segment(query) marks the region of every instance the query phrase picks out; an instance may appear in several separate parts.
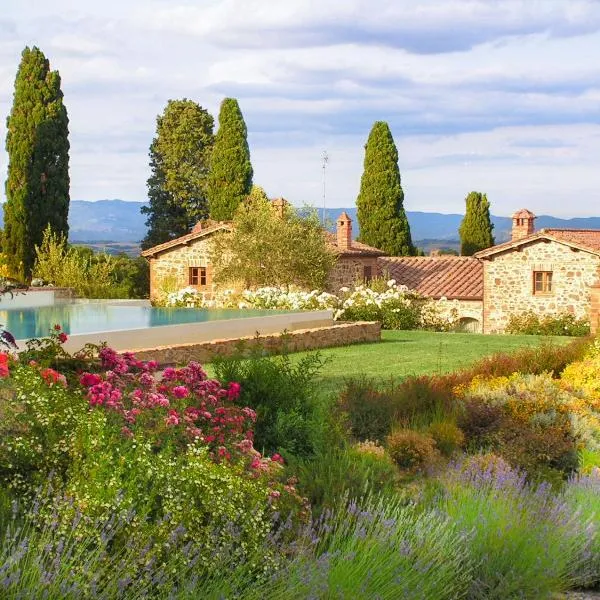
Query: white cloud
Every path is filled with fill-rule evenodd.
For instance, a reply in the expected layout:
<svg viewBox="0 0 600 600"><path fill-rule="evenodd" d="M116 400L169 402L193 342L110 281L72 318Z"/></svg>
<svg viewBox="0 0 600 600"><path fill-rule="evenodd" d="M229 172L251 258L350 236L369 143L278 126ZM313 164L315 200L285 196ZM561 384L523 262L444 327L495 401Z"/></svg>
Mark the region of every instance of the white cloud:
<svg viewBox="0 0 600 600"><path fill-rule="evenodd" d="M461 212L465 194L472 188L488 192L495 213L508 214L517 206L559 215L594 214L597 210L589 200L600 186L600 129L600 70L593 59L600 49L600 3L590 0L531 2L527 0L427 0L333 0L329 2L244 0L179 1L109 0L99 3L59 0L45 6L34 0L9 0L0 27L0 77L0 138L5 139L5 115L9 112L15 73L23 46L37 43L60 72L70 119L72 198L144 200L148 175L147 150L154 133L155 119L169 98L191 97L216 115L223 95L237 96L247 121L256 179L271 194L320 206L322 193L320 152L329 149L327 202L331 206L351 206L356 198L362 170L363 146L373 120L389 120L398 146L407 209ZM0 152L0 181L6 177L6 154Z"/></svg>

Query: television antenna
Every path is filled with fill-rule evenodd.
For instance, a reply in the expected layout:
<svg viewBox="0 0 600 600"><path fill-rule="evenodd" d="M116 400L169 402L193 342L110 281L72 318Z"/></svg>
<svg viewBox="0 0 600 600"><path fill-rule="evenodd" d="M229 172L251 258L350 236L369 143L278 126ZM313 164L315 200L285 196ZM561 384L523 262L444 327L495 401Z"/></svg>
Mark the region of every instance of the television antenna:
<svg viewBox="0 0 600 600"><path fill-rule="evenodd" d="M323 200L322 223L325 227L326 215L326 168L328 164L329 160L329 156L326 150L324 150L321 155L322 165L322 192Z"/></svg>

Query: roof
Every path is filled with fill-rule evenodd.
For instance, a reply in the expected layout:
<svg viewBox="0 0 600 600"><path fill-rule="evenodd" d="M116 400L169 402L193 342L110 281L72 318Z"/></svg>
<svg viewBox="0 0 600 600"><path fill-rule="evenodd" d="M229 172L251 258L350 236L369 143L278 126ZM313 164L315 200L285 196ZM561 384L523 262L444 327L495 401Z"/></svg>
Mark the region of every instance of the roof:
<svg viewBox="0 0 600 600"><path fill-rule="evenodd" d="M378 260L380 267L390 275L398 284L405 285L425 296L433 298L445 297L449 299L470 300L483 300L483 263L477 259L472 257L442 256L433 257L383 257Z"/></svg>
<svg viewBox="0 0 600 600"><path fill-rule="evenodd" d="M541 240L548 240L563 244L575 249L585 251L600 256L600 230L584 229L542 229L528 236L518 239L509 241L478 252L474 256L480 258L486 258L502 252L510 251L515 248Z"/></svg>
<svg viewBox="0 0 600 600"><path fill-rule="evenodd" d="M351 245L349 248L339 249L337 242L337 235L330 232L325 232L326 238L329 244L338 252L340 256L363 256L378 257L385 256L385 252L379 249L367 245L354 240L351 241Z"/></svg>
<svg viewBox="0 0 600 600"><path fill-rule="evenodd" d="M231 225L226 222L220 222L218 223L210 224L206 227L201 229L194 228L194 230L190 233L171 240L155 246L143 251L141 254L144 257L152 257L160 253L182 245L187 245L196 240L219 230L231 231Z"/></svg>
<svg viewBox="0 0 600 600"><path fill-rule="evenodd" d="M520 209L512 215L513 220L514 219L519 218L525 218L532 219L536 218L534 214L535 213L533 213L527 209Z"/></svg>

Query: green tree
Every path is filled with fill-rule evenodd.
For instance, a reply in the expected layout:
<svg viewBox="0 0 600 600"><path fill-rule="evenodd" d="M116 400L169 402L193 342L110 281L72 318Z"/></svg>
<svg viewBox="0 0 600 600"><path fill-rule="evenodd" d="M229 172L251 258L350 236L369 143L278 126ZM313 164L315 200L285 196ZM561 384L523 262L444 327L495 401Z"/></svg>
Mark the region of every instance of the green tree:
<svg viewBox="0 0 600 600"><path fill-rule="evenodd" d="M63 101L59 71L51 71L49 62L38 47L25 47L16 77L12 109L7 121L6 149L9 157L5 212L5 250L11 275L20 279L29 279L35 258L35 247L42 242L44 229L48 226L58 235L66 237L68 233L69 187L69 151L67 111Z"/></svg>
<svg viewBox="0 0 600 600"><path fill-rule="evenodd" d="M360 241L380 249L390 255L415 255L415 250L411 237L410 228L403 205L404 197L398 164L398 153L388 123L381 121L376 121L372 128L365 146L364 170L361 180L360 192L357 201L357 215L360 228Z"/></svg>
<svg viewBox="0 0 600 600"><path fill-rule="evenodd" d="M486 195L475 191L471 191L466 198L466 212L459 228L459 232L461 243L461 255L466 256L470 256L479 251L493 246L495 242L492 232L494 226L491 222L490 217L490 204Z"/></svg>
<svg viewBox="0 0 600 600"><path fill-rule="evenodd" d="M267 199L260 196L260 188L255 188L255 194L251 195L252 201L241 203L234 216L231 232L215 235L211 257L214 268L214 276L216 284L243 284L245 288L251 288L270 285L288 286L293 285L309 289L323 289L328 273L335 263L337 255L327 243L316 212L301 216L290 205L285 208L281 217Z"/></svg>
<svg viewBox="0 0 600 600"><path fill-rule="evenodd" d="M198 221L208 216L206 189L210 158L213 144L213 118L207 111L191 100L169 100L162 115L157 116L156 136L149 148L151 175L147 182L149 199L149 205L141 209L147 216L148 233L142 244L145 249L189 232L190 228Z"/></svg>
<svg viewBox="0 0 600 600"><path fill-rule="evenodd" d="M220 221L231 220L237 208L251 190L253 173L247 139L247 128L237 100L233 98L225 98L221 105L219 116L219 128L215 138L207 189L210 218Z"/></svg>

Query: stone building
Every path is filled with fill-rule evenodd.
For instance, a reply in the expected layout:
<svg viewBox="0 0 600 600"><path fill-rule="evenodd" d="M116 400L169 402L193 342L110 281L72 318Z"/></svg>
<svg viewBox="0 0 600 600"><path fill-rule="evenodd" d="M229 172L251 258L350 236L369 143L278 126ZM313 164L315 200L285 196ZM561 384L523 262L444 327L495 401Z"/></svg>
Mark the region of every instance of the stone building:
<svg viewBox="0 0 600 600"><path fill-rule="evenodd" d="M231 224L225 223L198 223L190 233L143 251L142 255L149 261L150 271L150 299L155 300L168 290L176 290L191 286L209 295L214 291L212 267L210 262L211 242L212 236L219 231L231 231ZM327 286L330 291L337 291L341 287L369 280L377 275L377 258L384 255L382 251L358 242L352 239L352 221L344 211L337 220L336 233L326 232L327 240L338 254L338 259L329 276ZM272 200L274 209L282 215L287 203L283 198Z"/></svg>
<svg viewBox="0 0 600 600"><path fill-rule="evenodd" d="M579 318L590 319L593 328L597 327L598 317L597 312L592 311L593 298L598 294L600 281L600 230L554 229L542 229L535 232L533 213L524 209L513 214L512 237L510 241L479 252L475 256L483 265L483 330L486 334L503 332L511 315L532 311L541 316L555 316L568 312Z"/></svg>
<svg viewBox="0 0 600 600"><path fill-rule="evenodd" d="M478 332L482 331L483 311L483 264L475 258L444 255L423 257L382 257L378 259L378 269L382 276L393 279L426 297L436 299L444 298L454 301L459 311L460 329L465 331Z"/></svg>

